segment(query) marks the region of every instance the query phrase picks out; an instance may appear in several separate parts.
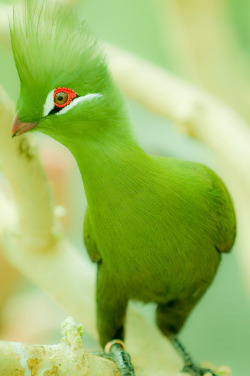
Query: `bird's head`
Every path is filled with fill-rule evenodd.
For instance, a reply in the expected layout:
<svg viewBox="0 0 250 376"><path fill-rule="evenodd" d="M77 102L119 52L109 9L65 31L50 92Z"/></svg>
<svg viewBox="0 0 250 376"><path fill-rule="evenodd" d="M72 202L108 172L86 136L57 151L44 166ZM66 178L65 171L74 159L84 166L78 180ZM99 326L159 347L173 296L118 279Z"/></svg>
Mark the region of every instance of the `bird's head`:
<svg viewBox="0 0 250 376"><path fill-rule="evenodd" d="M51 136L71 149L72 143L77 143L79 139L89 139L99 137L113 127L121 115L122 101L118 92L113 84L96 40L88 31L83 23L78 20L76 15L56 5L51 6L48 2L26 1L22 11L14 11L11 33L12 46L15 62L20 80L20 94L17 104L17 115L12 126L12 137L31 130L38 130Z"/></svg>

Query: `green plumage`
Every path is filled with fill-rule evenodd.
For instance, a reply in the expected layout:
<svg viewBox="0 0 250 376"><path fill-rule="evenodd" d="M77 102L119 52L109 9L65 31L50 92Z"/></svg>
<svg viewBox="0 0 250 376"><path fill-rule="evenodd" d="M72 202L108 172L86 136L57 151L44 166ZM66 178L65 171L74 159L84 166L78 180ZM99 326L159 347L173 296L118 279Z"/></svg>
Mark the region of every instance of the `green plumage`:
<svg viewBox="0 0 250 376"><path fill-rule="evenodd" d="M72 152L78 164L82 176L88 204L84 228L84 240L91 259L98 263L97 302L98 328L102 345L113 338L122 338L127 301L133 299L157 304L157 322L164 334L169 335L178 332L190 311L212 282L223 252L229 252L235 240L235 214L229 195L221 180L208 168L200 164L162 157L149 156L139 147L131 133L129 122L121 95L114 85L94 39L76 17L55 7L35 5L30 4L20 16L15 15L11 33L14 56L21 83L21 91L17 106L18 118L24 122L39 121L35 129L49 135L63 144ZM100 97L80 103L62 115L54 114L43 116L44 106L49 92L58 87L66 87L75 91L80 98L89 93L101 93Z"/></svg>

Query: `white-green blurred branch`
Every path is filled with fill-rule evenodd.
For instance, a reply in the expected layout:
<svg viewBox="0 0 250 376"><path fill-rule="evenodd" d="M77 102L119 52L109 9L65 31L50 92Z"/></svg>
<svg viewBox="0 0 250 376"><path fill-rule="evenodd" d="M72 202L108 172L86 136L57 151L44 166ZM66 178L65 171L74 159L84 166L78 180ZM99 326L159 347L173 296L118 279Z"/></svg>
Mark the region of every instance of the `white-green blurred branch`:
<svg viewBox="0 0 250 376"><path fill-rule="evenodd" d="M82 335L81 326L76 324L72 318L67 318L62 326L62 333L63 337L60 344L48 346L42 345L34 345L0 341L0 375L8 376L27 375L33 375L74 376L118 376L119 373L114 363L86 352L83 347L82 342Z"/></svg>
<svg viewBox="0 0 250 376"><path fill-rule="evenodd" d="M20 236L29 232L30 236L28 240L31 246L34 240L36 248L47 246L50 246L54 241L54 237L53 233L54 227L54 219L53 206L47 180L37 153L36 147L31 144L29 137L25 136L21 138L12 139L10 136L10 130L9 126L13 120L14 116L14 106L9 100L0 88L0 95L1 99L0 108L0 113L2 125L0 132L0 155L2 159L2 170L9 181L13 190L19 217L19 230L16 229ZM39 210L44 207L47 210Z"/></svg>

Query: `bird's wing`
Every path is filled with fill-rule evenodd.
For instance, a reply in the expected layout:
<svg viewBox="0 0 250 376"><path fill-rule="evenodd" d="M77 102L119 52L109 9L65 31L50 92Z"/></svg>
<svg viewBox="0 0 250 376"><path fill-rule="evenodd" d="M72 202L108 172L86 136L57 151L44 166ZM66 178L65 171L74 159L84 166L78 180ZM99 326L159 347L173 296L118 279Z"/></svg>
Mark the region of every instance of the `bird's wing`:
<svg viewBox="0 0 250 376"><path fill-rule="evenodd" d="M174 189L178 189L178 194L182 197L186 196L192 192L192 197L195 197L194 205L199 206L204 217L204 227L212 240L216 249L221 253L229 252L234 243L236 234L236 221L234 209L231 198L224 184L214 171L206 166L198 163L157 156L153 158L161 167L165 168L169 179L169 185L173 182Z"/></svg>
<svg viewBox="0 0 250 376"><path fill-rule="evenodd" d="M91 226L89 212L88 207L85 214L84 225L83 233L84 239L84 243L88 252L89 256L93 262L98 262L98 264L101 260L102 259L97 247L92 229L91 230Z"/></svg>
<svg viewBox="0 0 250 376"><path fill-rule="evenodd" d="M220 178L212 171L208 168L205 168L206 172L209 177L210 181L211 191L215 192L214 199L212 207L212 215L214 216L217 227L216 238L214 239L217 250L223 253L226 253L230 251L235 241L236 233L236 220L235 213L232 201L230 196L226 188Z"/></svg>

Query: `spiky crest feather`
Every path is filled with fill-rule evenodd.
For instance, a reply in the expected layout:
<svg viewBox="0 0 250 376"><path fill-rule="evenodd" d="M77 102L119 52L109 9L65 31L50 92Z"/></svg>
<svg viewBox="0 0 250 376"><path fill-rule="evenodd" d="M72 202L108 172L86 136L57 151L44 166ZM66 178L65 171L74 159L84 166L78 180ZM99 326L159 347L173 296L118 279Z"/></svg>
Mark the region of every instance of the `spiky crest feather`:
<svg viewBox="0 0 250 376"><path fill-rule="evenodd" d="M20 120L24 122L32 122L41 120L44 116L44 106L49 93L58 87L66 87L76 92L79 97L91 93L102 93L104 99L105 112L102 108L92 116L92 120L98 116L110 117L117 125L116 118L124 117L126 113L122 110L123 101L109 74L104 57L100 50L97 39L89 32L85 24L79 19L74 11L66 9L46 0L42 2L35 0L24 0L23 5L14 7L13 19L10 26L12 46L15 61L20 80L20 94L17 104L17 112ZM40 130L45 132L44 127Z"/></svg>
<svg viewBox="0 0 250 376"><path fill-rule="evenodd" d="M15 7L13 14L13 21L10 26L12 46L15 61L21 84L30 85L58 80L65 84L70 76L71 80L84 74L86 77L86 71L90 76L88 81L97 82L99 77L103 77L103 72L106 68L96 40L87 29L85 24L79 20L74 12L64 7L44 1L25 0L21 8Z"/></svg>

